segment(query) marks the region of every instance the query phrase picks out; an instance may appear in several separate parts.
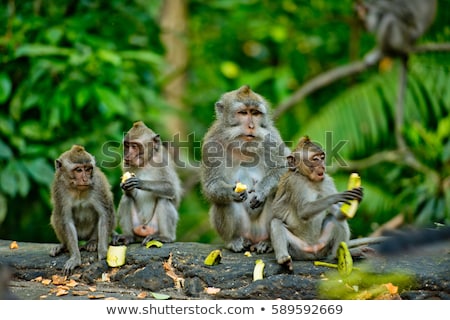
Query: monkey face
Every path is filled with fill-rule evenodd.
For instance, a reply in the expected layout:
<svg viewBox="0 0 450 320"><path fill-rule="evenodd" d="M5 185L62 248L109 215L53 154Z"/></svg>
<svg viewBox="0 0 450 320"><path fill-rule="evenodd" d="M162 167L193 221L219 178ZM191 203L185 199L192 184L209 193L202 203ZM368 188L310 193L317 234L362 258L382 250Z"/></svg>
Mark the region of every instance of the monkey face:
<svg viewBox="0 0 450 320"><path fill-rule="evenodd" d="M248 106L244 105L236 110L235 117L241 130L240 137L242 139L245 141L253 141L257 137L259 137L259 129L263 120L264 114L260 111L258 107L254 106Z"/></svg>
<svg viewBox="0 0 450 320"><path fill-rule="evenodd" d="M133 141L129 141L125 140L124 143L124 166L127 167L139 167L143 166L145 162L144 155L144 147L141 142Z"/></svg>
<svg viewBox="0 0 450 320"><path fill-rule="evenodd" d="M325 153L322 151L301 150L294 153L287 157L289 167L291 171L296 171L307 177L311 181L316 182L320 182L324 180L325 174Z"/></svg>
<svg viewBox="0 0 450 320"><path fill-rule="evenodd" d="M72 177L71 181L74 187L80 191L88 189L92 184L93 168L94 167L90 164L80 164L75 166L72 170Z"/></svg>
<svg viewBox="0 0 450 320"><path fill-rule="evenodd" d="M314 152L308 151L308 156L306 162L305 160L305 165L308 169L309 170L309 174L308 176L310 180L315 182L319 182L323 181L325 174L325 153L323 152Z"/></svg>

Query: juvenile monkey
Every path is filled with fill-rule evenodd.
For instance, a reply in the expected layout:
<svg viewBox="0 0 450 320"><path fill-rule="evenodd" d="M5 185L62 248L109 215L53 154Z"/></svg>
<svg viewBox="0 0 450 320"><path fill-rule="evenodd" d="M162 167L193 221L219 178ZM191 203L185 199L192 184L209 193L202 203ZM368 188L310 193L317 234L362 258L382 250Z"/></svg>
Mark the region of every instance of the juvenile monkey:
<svg viewBox="0 0 450 320"><path fill-rule="evenodd" d="M154 132L141 121L136 121L123 139L124 156L122 169L124 173L129 172L132 176L121 183L123 193L118 208L118 218L122 234L113 236L113 244L123 243L127 244L141 240L143 245L153 239L163 242L173 242L176 238L176 230L179 217L178 211L182 190L180 181L169 152L162 143L159 135Z"/></svg>
<svg viewBox="0 0 450 320"><path fill-rule="evenodd" d="M289 152L272 122L269 112L269 105L263 97L251 90L249 86L245 85L236 90L225 93L215 105L216 119L204 137L202 149L201 183L204 196L212 204L209 212L211 224L225 242L226 248L236 252L250 249L259 252L267 252L271 250L269 225L271 220L272 202L278 181L281 176L286 170L285 158ZM247 190L235 190L237 182L247 185Z"/></svg>
<svg viewBox="0 0 450 320"><path fill-rule="evenodd" d="M55 162L56 171L52 187L52 194L53 210L50 221L60 244L51 249L50 255L55 256L67 250L69 251L70 257L64 267L64 274L70 274L74 268L81 264L81 257L78 244L78 240L87 240L86 251L97 251L99 260L106 258L109 239L115 226L115 215L113 197L109 183L102 171L96 166L94 157L81 146L73 145L71 149L63 153Z"/></svg>
<svg viewBox="0 0 450 320"><path fill-rule="evenodd" d="M321 147L311 141L308 136L300 139L295 149L287 158L289 171L284 174L280 180L272 207L274 217L271 223L271 238L277 262L292 270L292 260L312 260L326 258L334 258L340 242L348 242L350 237L350 230L346 219L340 212L340 204L354 199L361 201L363 197L363 191L360 187L338 193L332 179L325 171L325 154Z"/></svg>
<svg viewBox="0 0 450 320"><path fill-rule="evenodd" d="M405 60L418 39L423 35L433 22L436 14L437 0L367 0L363 1L357 1L356 8L358 16L364 23L367 30L376 36L377 44L377 48L366 57L366 62L371 64L376 62L385 55L393 57L400 57Z"/></svg>

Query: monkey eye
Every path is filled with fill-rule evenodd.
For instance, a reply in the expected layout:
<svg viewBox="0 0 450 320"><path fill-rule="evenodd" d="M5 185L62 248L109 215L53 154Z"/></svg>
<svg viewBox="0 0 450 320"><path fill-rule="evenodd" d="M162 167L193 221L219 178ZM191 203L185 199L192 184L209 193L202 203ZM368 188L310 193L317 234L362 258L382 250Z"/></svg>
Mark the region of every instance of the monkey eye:
<svg viewBox="0 0 450 320"><path fill-rule="evenodd" d="M247 115L247 111L245 110L241 110L236 113L243 115Z"/></svg>
<svg viewBox="0 0 450 320"><path fill-rule="evenodd" d="M83 170L81 167L77 167L73 170L77 172L79 173L84 171Z"/></svg>
<svg viewBox="0 0 450 320"><path fill-rule="evenodd" d="M256 109L252 109L251 112L252 115L256 116L262 114L262 112L260 112L260 111Z"/></svg>

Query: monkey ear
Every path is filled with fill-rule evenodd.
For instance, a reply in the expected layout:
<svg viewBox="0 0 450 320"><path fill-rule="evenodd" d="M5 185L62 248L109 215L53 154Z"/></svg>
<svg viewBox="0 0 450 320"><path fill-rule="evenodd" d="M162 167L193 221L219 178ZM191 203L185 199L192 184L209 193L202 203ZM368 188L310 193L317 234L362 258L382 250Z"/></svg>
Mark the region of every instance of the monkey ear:
<svg viewBox="0 0 450 320"><path fill-rule="evenodd" d="M294 155L292 154L287 156L288 168L291 171L295 171L296 169L296 159Z"/></svg>
<svg viewBox="0 0 450 320"><path fill-rule="evenodd" d="M61 168L62 167L62 163L61 160L57 159L56 161L55 159L55 169L57 170Z"/></svg>
<svg viewBox="0 0 450 320"><path fill-rule="evenodd" d="M153 138L153 142L154 150L157 151L160 149L161 143L161 139L159 134L156 134Z"/></svg>
<svg viewBox="0 0 450 320"><path fill-rule="evenodd" d="M223 114L224 108L224 104L220 101L219 101L215 103L215 107L217 115L219 115Z"/></svg>

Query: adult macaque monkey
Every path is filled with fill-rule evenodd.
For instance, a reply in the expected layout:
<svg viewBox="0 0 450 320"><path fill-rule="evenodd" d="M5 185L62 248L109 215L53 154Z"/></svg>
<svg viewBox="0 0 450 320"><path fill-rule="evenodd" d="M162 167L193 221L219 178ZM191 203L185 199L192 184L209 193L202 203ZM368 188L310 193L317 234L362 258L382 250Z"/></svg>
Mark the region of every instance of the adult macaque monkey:
<svg viewBox="0 0 450 320"><path fill-rule="evenodd" d="M202 152L201 182L204 195L211 204L209 213L211 224L225 242L226 248L236 252L247 250L255 250L260 253L271 251L269 226L272 212L271 205L278 181L281 176L286 170L285 160L289 152L282 140L269 115L269 105L263 97L251 90L249 86L245 85L238 89L225 93L215 105L216 119L204 138ZM247 188L236 189L237 183L243 183Z"/></svg>
<svg viewBox="0 0 450 320"><path fill-rule="evenodd" d="M363 191L361 187L338 193L332 179L325 171L325 154L321 147L311 141L308 136L301 138L292 154L287 157L289 171L285 173L280 180L277 192L272 207L274 217L271 223L271 238L277 262L292 270L292 260L311 260L335 257L340 241L349 242L350 232L346 218L340 213L340 205L351 200L361 201L363 197Z"/></svg>
<svg viewBox="0 0 450 320"><path fill-rule="evenodd" d="M366 62L370 64L376 63L382 56L401 57L405 62L416 42L425 32L430 26L434 20L436 14L437 0L359 0L356 5L356 9L358 16L364 23L367 30L376 36L377 44L377 48L366 56Z"/></svg>
<svg viewBox="0 0 450 320"><path fill-rule="evenodd" d="M115 215L113 197L109 183L105 176L96 165L94 157L81 146L75 144L71 149L63 153L55 162L56 171L52 187L52 193L53 211L51 217L51 224L60 242L58 246L52 248L50 255L55 256L68 249L70 256L64 267L64 274L70 274L74 268L81 264L81 257L78 244L78 240L87 240L86 251L97 251L99 260L106 258L109 240L115 226Z"/></svg>
<svg viewBox="0 0 450 320"><path fill-rule="evenodd" d="M122 181L121 186L123 193L118 208L118 218L122 234L113 236L113 244L123 243L128 244L142 239L143 246L152 239L164 242L173 242L176 238L176 230L179 217L177 208L180 202L182 190L180 181L168 150L163 146L159 135L154 132L141 121L136 121L123 139L124 154L122 172L130 174L129 178Z"/></svg>

